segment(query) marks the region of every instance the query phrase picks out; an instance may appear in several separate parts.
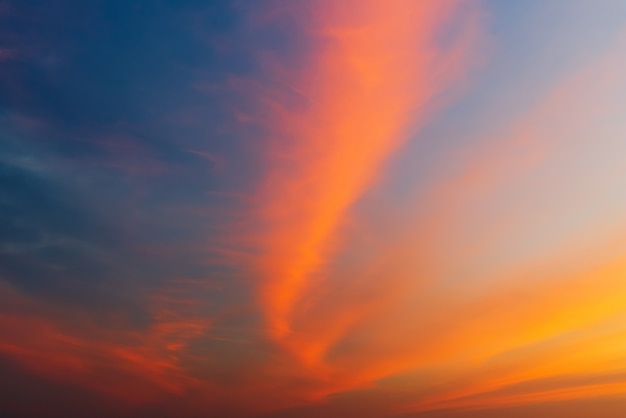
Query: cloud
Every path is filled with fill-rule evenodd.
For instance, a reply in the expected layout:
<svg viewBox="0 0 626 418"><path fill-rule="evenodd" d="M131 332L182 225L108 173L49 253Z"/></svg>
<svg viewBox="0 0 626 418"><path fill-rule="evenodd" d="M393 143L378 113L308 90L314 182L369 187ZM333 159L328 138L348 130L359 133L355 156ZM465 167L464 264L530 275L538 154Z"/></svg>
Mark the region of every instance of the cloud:
<svg viewBox="0 0 626 418"><path fill-rule="evenodd" d="M254 244L262 254L253 261L253 274L259 278L261 299L271 334L280 339L289 339L294 308L317 274L322 273L334 247L339 245L341 228L351 207L368 188L381 177L385 161L432 116L438 97L462 79L471 63L454 57L466 57L475 46L476 32L471 16L462 22L465 32L457 38L469 40L442 47L436 43L436 36L454 14L456 4L448 2L430 3L397 2L384 6L370 1L352 3L345 9L329 2L316 3L308 32L315 43L310 59L301 71L279 73L286 76L286 84L294 101L286 103L276 94L266 99L273 111L271 129L275 138L269 146L269 172L258 193L258 204L252 212L261 230ZM447 67L454 61L454 72Z"/></svg>

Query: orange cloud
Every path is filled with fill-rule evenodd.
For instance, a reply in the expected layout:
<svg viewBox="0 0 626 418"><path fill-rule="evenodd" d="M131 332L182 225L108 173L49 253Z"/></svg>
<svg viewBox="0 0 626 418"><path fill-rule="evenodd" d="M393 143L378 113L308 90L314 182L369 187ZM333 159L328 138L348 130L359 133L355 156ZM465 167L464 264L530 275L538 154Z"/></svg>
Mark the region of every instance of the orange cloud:
<svg viewBox="0 0 626 418"><path fill-rule="evenodd" d="M478 11L462 22L462 34L449 46L438 45L437 38L458 10L457 2L430 2L398 1L383 3L374 0L360 1L344 2L318 1L312 11L310 34L315 44L309 66L300 73L287 75L287 83L302 103L295 109L271 99L275 113L271 125L278 138L270 148L270 171L259 193L259 204L255 216L263 231L255 242L260 254L254 261L254 274L261 279L260 292L271 335L284 342L299 333L292 325L295 307L312 284L318 281L334 249L340 244L342 227L349 209L372 183L379 179L385 161L430 118L449 87L461 81L472 64L469 58L478 38ZM303 357L311 357L306 351L321 351L311 346L296 348ZM348 317L338 322L352 322Z"/></svg>

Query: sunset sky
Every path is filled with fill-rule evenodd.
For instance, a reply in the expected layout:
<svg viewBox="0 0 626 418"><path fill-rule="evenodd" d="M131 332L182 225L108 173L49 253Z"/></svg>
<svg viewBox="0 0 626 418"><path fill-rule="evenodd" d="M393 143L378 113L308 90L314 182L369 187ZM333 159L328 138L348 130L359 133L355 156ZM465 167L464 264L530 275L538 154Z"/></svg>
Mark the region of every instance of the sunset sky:
<svg viewBox="0 0 626 418"><path fill-rule="evenodd" d="M626 418L626 0L0 0L0 416L8 418Z"/></svg>

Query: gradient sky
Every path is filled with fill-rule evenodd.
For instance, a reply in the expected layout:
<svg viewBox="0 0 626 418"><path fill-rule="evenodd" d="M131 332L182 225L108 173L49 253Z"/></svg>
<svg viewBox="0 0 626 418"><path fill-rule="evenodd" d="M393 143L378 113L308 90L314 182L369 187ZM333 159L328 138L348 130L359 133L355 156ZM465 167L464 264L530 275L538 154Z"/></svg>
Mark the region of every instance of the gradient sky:
<svg viewBox="0 0 626 418"><path fill-rule="evenodd" d="M0 416L9 418L60 417L409 418L614 418L626 416L626 2L622 0L256 0L0 0Z"/></svg>

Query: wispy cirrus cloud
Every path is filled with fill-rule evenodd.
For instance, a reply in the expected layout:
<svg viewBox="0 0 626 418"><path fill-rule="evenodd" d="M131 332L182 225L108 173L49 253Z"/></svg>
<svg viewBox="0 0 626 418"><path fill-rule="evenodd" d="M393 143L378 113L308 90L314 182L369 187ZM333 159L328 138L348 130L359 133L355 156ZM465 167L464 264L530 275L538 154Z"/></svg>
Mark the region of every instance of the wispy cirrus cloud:
<svg viewBox="0 0 626 418"><path fill-rule="evenodd" d="M322 273L334 247L339 245L341 228L350 208L371 184L381 177L380 171L391 154L433 116L441 96L462 81L473 62L469 57L478 40L478 16L463 17L461 34L449 45L438 45L437 36L444 32L458 5L452 2L414 4L399 2L384 6L374 2L356 2L345 7L319 1L312 10L312 17L308 31L313 41L312 52L303 70L282 73L298 105L294 106L274 98L267 99L274 110L270 117L270 131L277 137L270 144L268 174L258 194L259 203L253 211L261 230L255 244L261 253L253 262L252 274L259 276L261 298L271 334L280 340L290 340L293 310L317 275Z"/></svg>

